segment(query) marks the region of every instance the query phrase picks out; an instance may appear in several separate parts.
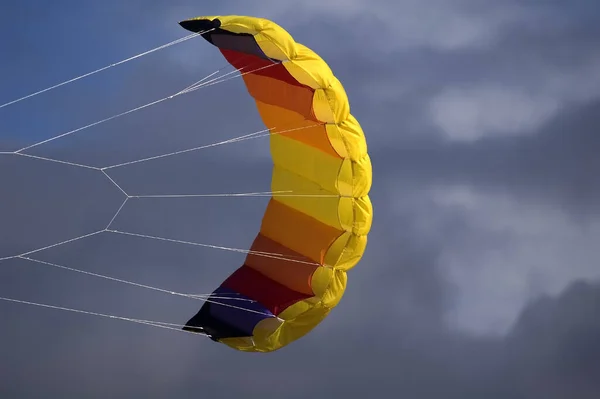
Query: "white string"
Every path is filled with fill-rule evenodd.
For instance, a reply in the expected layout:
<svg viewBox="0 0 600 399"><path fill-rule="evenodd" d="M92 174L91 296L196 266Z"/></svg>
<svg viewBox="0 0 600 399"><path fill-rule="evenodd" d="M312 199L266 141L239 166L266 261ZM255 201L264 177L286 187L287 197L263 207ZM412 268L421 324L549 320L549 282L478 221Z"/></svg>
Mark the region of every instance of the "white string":
<svg viewBox="0 0 600 399"><path fill-rule="evenodd" d="M225 79L214 81L214 79L204 83L192 85L192 89L187 88L174 94L168 96L129 110L106 118L89 124L66 132L61 134L14 151L15 155L24 151L73 134L92 127L102 124L121 117L130 114L166 101L198 89L220 83L232 79L240 77L254 71L248 71L248 72ZM220 71L219 69L199 81L200 82ZM255 70L265 69L264 65L263 67L257 69ZM269 64L267 67L272 66L277 64ZM232 73L238 72L240 70L237 70ZM231 73L231 72L224 75L225 76Z"/></svg>
<svg viewBox="0 0 600 399"><path fill-rule="evenodd" d="M203 86L216 81L224 77L237 72L241 71L244 67L234 70L212 79L206 80L219 72L224 68L221 68L218 70L189 86L177 93L178 94L183 94L202 88Z"/></svg>
<svg viewBox="0 0 600 399"><path fill-rule="evenodd" d="M307 126L270 133L274 128L265 129L234 138L207 145L124 163L101 168L21 153L23 151L75 133L80 131L151 106L183 94L239 77L249 73L277 65L275 63L242 73L243 67L215 78L208 79L220 72L220 69L208 75L199 81L170 96L70 131L12 152L4 152L0 154L10 154L101 171L126 197L119 208L110 221L105 229L77 237L18 255L2 258L0 260L18 258L88 275L180 296L197 299L250 312L265 314L262 312L213 301L208 298L219 299L221 298L216 296L203 294L184 294L145 285L64 266L31 258L27 256L31 254L79 240L104 232L115 233L143 238L211 248L237 252L301 263L316 265L320 264L291 258L281 254L246 250L215 245L198 243L127 232L109 229L130 198L173 198L215 196L273 196L275 192L235 193L152 196L131 196L108 175L105 170L108 169L156 159L220 145L262 137L312 127ZM0 298L5 300L64 310L72 311L136 322L165 328L164 323L106 315L24 301L12 300L8 298ZM90 75L88 74L63 83L65 84ZM336 196L334 195L316 195L306 194L305 196ZM239 75L228 77L227 76L240 71ZM10 103L18 102L33 95L31 95ZM226 297L220 299L243 299ZM39 94L52 88L32 94ZM100 69L92 73L100 72ZM301 196L297 194L290 194L296 196ZM108 67L119 65L115 64Z"/></svg>
<svg viewBox="0 0 600 399"><path fill-rule="evenodd" d="M176 151L169 153L145 158L113 165L100 168L100 170L104 171L106 170L120 167L139 163L163 158L182 154L223 145L245 140L252 138L256 138L263 137L265 132L269 132L269 129L262 129L262 130L254 132L230 139L225 140L192 148Z"/></svg>
<svg viewBox="0 0 600 399"><path fill-rule="evenodd" d="M76 313L118 320L147 325L160 328L204 336L208 336L208 334L200 332L199 328L191 326L191 327L179 324L131 318L88 311L40 303L4 297L0 297L0 300L8 302L16 303L39 307ZM198 332L182 330L185 327L198 330Z"/></svg>
<svg viewBox="0 0 600 399"><path fill-rule="evenodd" d="M191 88L192 88L199 84L203 82L207 79L213 76L219 72L223 68L219 68L219 69L208 75L198 81L187 87L181 91L179 93L184 92Z"/></svg>
<svg viewBox="0 0 600 399"><path fill-rule="evenodd" d="M117 187L127 198L129 198L129 194L118 184L116 183L114 179L103 170L101 170L104 175L109 179L111 183Z"/></svg>
<svg viewBox="0 0 600 399"><path fill-rule="evenodd" d="M105 228L105 230L108 230L114 222L121 211L124 207L125 205L128 201L130 197L128 196L127 196L120 206L117 211L112 218L108 224Z"/></svg>
<svg viewBox="0 0 600 399"><path fill-rule="evenodd" d="M210 86L224 82L233 79L244 76L247 74L252 73L272 67L280 64L282 62L271 62L273 63L260 67L256 68L246 72L241 73L242 69L248 69L249 65L238 68L232 71L218 77L205 82L200 85L194 84L189 86L181 92L186 93L197 90L203 87ZM226 78L225 77L240 71L240 75L238 75Z"/></svg>
<svg viewBox="0 0 600 399"><path fill-rule="evenodd" d="M28 154L22 153L14 152L9 154L26 157L34 159L46 161L63 164L73 166L90 169L95 170L100 170L100 168L95 167L71 162L60 160L50 158Z"/></svg>
<svg viewBox="0 0 600 399"><path fill-rule="evenodd" d="M95 273L79 269L69 267L50 262L32 258L24 256L18 256L15 258L25 260L65 270L83 274L108 280L114 281L120 283L125 284L169 294L172 295L179 296L196 299L198 297L202 297L209 296L211 295L200 294L190 295L169 290L163 289L129 281Z"/></svg>
<svg viewBox="0 0 600 399"><path fill-rule="evenodd" d="M296 128L292 128L272 133L261 133L270 131L265 129L235 138L203 146L139 160L103 168L99 168L103 173L126 197L121 205L105 229L97 231L68 240L57 243L25 253L19 255L0 258L0 261L28 255L79 240L104 232L110 232L133 235L158 240L168 241L217 249L239 252L261 256L314 265L318 265L318 263L302 261L288 258L281 254L264 253L208 244L194 243L190 242L123 232L109 229L110 227L127 202L128 198L142 198L146 197L151 198L150 196L131 196L106 173L105 169L113 168L179 154L204 148L207 148L234 142L268 136L271 134L280 134L291 131L309 128L313 125ZM272 195L277 193L258 192L256 193L239 193L229 194L225 193L217 194L195 194L187 196L260 196ZM337 195L329 194L289 194L289 196L308 197L334 197ZM86 166L72 163L67 163L73 166L84 167ZM57 160L45 159L52 162L66 163ZM30 156L32 158L38 158L40 157Z"/></svg>
<svg viewBox="0 0 600 399"><path fill-rule="evenodd" d="M287 193L292 191L266 191L264 192L258 192L236 193L225 193L203 194L176 194L154 195L133 195L128 198L135 198L139 199L148 198L183 198L206 197L269 197L281 193Z"/></svg>
<svg viewBox="0 0 600 399"><path fill-rule="evenodd" d="M55 263L18 255L16 258L57 268L69 271L83 274L124 284L155 291L172 295L218 304L225 306L234 306L213 301L216 299L225 299L243 302L257 302L251 299L237 297L216 295L212 294L188 294L164 289L130 281L96 273L61 265Z"/></svg>
<svg viewBox="0 0 600 399"><path fill-rule="evenodd" d="M99 230L67 240L40 248L16 255L0 258L0 261L18 258L25 258L29 255L40 252L97 235L101 233L106 232L142 238L175 243L208 248L240 253L249 254L264 257L278 259L291 262L313 265L321 265L318 263L305 261L288 256L284 254L249 250L231 247L222 246L211 244L188 241L155 236L117 230L107 228Z"/></svg>
<svg viewBox="0 0 600 399"><path fill-rule="evenodd" d="M279 259L291 262L320 266L320 263L304 261L299 259L294 259L284 254L248 250L244 249L222 246L211 244L194 242L149 235L122 231L118 230L109 229L105 230L108 232L142 238L175 243L221 250L226 251L248 254L269 258Z"/></svg>
<svg viewBox="0 0 600 399"><path fill-rule="evenodd" d="M67 240L50 245L40 248L31 251L16 255L0 258L0 261L13 259L15 258L22 257L53 248L69 243L77 241L99 234L107 230L102 230L94 231L94 232L83 235Z"/></svg>
<svg viewBox="0 0 600 399"><path fill-rule="evenodd" d="M316 123L312 125L304 126L277 131L274 132L275 127L264 129L240 136L233 138L213 143L192 148L159 155L113 165L100 168L102 171L143 162L149 161L181 154L219 146L254 139L301 130L311 128L320 124Z"/></svg>
<svg viewBox="0 0 600 399"><path fill-rule="evenodd" d="M14 154L20 154L21 152L35 147L73 134L78 132L118 118L141 110L152 106L186 93L188 92L184 90L171 95L135 108L89 124L50 138L33 144L14 151ZM201 82L221 71L217 70L206 76L198 82Z"/></svg>
<svg viewBox="0 0 600 399"><path fill-rule="evenodd" d="M168 43L147 51L117 62L76 77L30 94L0 105L0 109L38 95L79 80L93 75L117 66L128 62L152 53L183 42L195 37L199 36L204 33L208 33L209 31L194 33Z"/></svg>
<svg viewBox="0 0 600 399"><path fill-rule="evenodd" d="M189 92L194 91L204 87L210 86L224 82L233 79L241 77L254 72L269 68L280 64L278 63L273 63L242 73L239 75L234 76L223 79L220 79L232 73L238 72L244 68L240 68L227 74L221 76L218 81L209 81L199 87L195 87L186 91Z"/></svg>
<svg viewBox="0 0 600 399"><path fill-rule="evenodd" d="M198 198L207 197L276 197L296 197L303 198L301 197L330 198L339 198L343 196L336 194L294 194L292 190L287 190L283 191L250 192L246 193L225 193L203 194L175 194L153 195L133 195L128 198L191 198L200 197Z"/></svg>
<svg viewBox="0 0 600 399"><path fill-rule="evenodd" d="M35 147L61 138L89 128L112 120L129 114L163 102L174 97L176 95L173 95L157 100L124 112L112 116L89 124L84 126L64 133L59 135L37 143L27 146L15 151L16 154L21 153L21 152Z"/></svg>
<svg viewBox="0 0 600 399"><path fill-rule="evenodd" d="M13 152L0 153L1 154L22 156L45 161L52 162L101 171L107 176L116 187L126 195L128 194L104 171L110 169L148 161L181 154L228 144L280 134L300 130L311 128L320 124L316 122L315 124L277 131L273 131L275 127L264 129L229 139L188 149L176 151L169 153L145 158L141 159L103 167L97 167L60 160L44 157L21 153Z"/></svg>
<svg viewBox="0 0 600 399"><path fill-rule="evenodd" d="M176 296L180 296L205 302L207 302L222 306L241 310L252 313L257 313L263 315L272 316L271 314L221 302L216 301L216 299L223 299L247 302L257 302L250 299L236 297L207 294L187 294L155 287L109 276L69 267L46 261L23 256L17 256L15 258L29 261L69 271L83 274L120 283L147 289Z"/></svg>

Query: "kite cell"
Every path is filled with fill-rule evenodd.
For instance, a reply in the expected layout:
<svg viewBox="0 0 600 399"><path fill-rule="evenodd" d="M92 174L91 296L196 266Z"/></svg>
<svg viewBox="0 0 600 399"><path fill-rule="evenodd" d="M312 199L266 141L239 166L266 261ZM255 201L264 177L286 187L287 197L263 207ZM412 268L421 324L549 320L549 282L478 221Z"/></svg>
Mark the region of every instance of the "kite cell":
<svg viewBox="0 0 600 399"><path fill-rule="evenodd" d="M206 333L214 340L241 351L267 352L276 350L302 337L319 324L340 301L347 284L347 271L358 263L364 253L372 220L372 207L368 194L372 180L371 164L364 135L359 123L350 113L349 101L343 87L324 60L308 48L296 42L282 27L266 19L242 16L209 16L180 21L182 28L198 33L219 49L227 61L241 72L248 92L254 99L264 124L270 129L270 146L273 163L272 186L273 195L268 204L259 231L242 266L227 278L214 292L211 301L204 303L198 313L187 322L184 330Z"/></svg>

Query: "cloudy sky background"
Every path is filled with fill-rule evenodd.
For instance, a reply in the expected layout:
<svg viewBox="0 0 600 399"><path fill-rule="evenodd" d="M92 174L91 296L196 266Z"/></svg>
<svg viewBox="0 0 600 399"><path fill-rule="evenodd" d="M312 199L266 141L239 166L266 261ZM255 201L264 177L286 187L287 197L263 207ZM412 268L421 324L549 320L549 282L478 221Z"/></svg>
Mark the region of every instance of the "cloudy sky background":
<svg viewBox="0 0 600 399"><path fill-rule="evenodd" d="M597 398L600 393L600 267L597 260L600 235L600 135L600 4L593 0L551 1L417 0L243 1L20 1L0 3L0 104L187 35L176 22L197 15L240 14L271 18L325 58L347 89L353 113L365 129L374 168L373 201L376 215L367 254L351 273L345 299L326 321L302 340L267 356L239 353L195 335L0 301L0 396L8 398L133 397L276 397L364 397L372 394L412 398ZM225 64L217 50L201 39L194 39L0 110L0 152L14 150L178 92ZM231 79L29 150L29 154L96 166L106 166L217 142L265 128L240 79ZM98 171L0 154L0 259L105 228L124 196ZM180 292L209 293L244 260L241 254L105 233L32 255L36 259ZM21 260L0 261L0 296L135 318L184 323L200 303ZM269 191L271 165L266 138L227 145L111 170L110 175L131 195ZM112 227L123 231L247 249L258 229L267 198L197 198L193 199L135 199L128 202Z"/></svg>

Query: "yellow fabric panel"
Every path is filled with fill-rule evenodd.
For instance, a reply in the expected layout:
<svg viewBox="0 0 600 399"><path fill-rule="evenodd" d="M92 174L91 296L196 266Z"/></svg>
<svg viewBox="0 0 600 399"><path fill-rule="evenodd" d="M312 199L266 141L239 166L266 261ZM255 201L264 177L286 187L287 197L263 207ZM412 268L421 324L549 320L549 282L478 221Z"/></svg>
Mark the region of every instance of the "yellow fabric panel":
<svg viewBox="0 0 600 399"><path fill-rule="evenodd" d="M341 158L348 158L355 162L367 154L367 144L361 126L354 116L350 114L347 119L338 124L326 124L327 135L332 146Z"/></svg>
<svg viewBox="0 0 600 399"><path fill-rule="evenodd" d="M318 302L313 298L301 301L291 306L280 314L280 319L268 318L258 323L254 330L253 337L232 338L222 339L221 342L231 347L242 351L257 352L268 352L276 350L290 343L307 334L319 324L339 302L342 298L347 285L347 276L344 270L336 270L332 273L330 268L328 273L321 274L317 272L313 278L316 284L327 285L327 289ZM322 277L325 282L317 282ZM323 266L318 269L325 269Z"/></svg>
<svg viewBox="0 0 600 399"><path fill-rule="evenodd" d="M294 341L310 332L315 327L328 315L331 309L326 307L321 304L318 304L290 321L286 321L278 325L273 322L274 319L265 319L257 324L254 330L253 341L248 342L240 339L225 339L220 341L231 347L242 351L255 352L270 352L278 349Z"/></svg>
<svg viewBox="0 0 600 399"><path fill-rule="evenodd" d="M274 59L281 60L286 60L288 56L287 53L293 49L280 48L278 44L273 42L269 36L260 33L254 36L257 43L261 48L265 54Z"/></svg>
<svg viewBox="0 0 600 399"><path fill-rule="evenodd" d="M221 339L218 341L232 348L240 351L249 352L256 352L258 351L255 346L255 342L254 337L237 337L233 338L227 338ZM254 331L257 331L256 327Z"/></svg>
<svg viewBox="0 0 600 399"><path fill-rule="evenodd" d="M352 196L356 198L367 196L370 190L372 182L372 166L369 154L364 154L366 155L355 162L351 161L353 181L352 184Z"/></svg>
<svg viewBox="0 0 600 399"><path fill-rule="evenodd" d="M360 260L366 248L367 240L367 235L359 235L347 232L346 232L336 240L327 253L325 257L325 264L333 266L341 270L348 270L355 266Z"/></svg>
<svg viewBox="0 0 600 399"><path fill-rule="evenodd" d="M311 283L312 289L314 293L316 299L323 298L330 288L330 284L332 279L334 275L337 271L330 267L325 267L323 266L316 269L312 277ZM283 317L287 316L288 319L291 318L290 313L284 315L282 311ZM308 298L305 302L309 302Z"/></svg>
<svg viewBox="0 0 600 399"><path fill-rule="evenodd" d="M348 280L346 271L338 269L334 269L329 284L328 289L324 293L321 298L321 302L325 307L332 308L336 306L342 298L344 293L347 286L347 280Z"/></svg>
<svg viewBox="0 0 600 399"><path fill-rule="evenodd" d="M318 120L329 123L338 123L344 121L349 116L349 105L346 93L343 87L337 78L332 80L330 85L324 88L315 90L313 101L313 112Z"/></svg>
<svg viewBox="0 0 600 399"><path fill-rule="evenodd" d="M372 221L373 207L369 196L366 195L361 197L354 199L354 224L353 233L357 235L366 236L369 232L372 225Z"/></svg>
<svg viewBox="0 0 600 399"><path fill-rule="evenodd" d="M266 319L258 323L254 330L254 337L255 347L243 349L251 351L266 352L278 349L305 335L317 326L329 313L331 309L337 305L343 296L347 283L347 274L341 270L337 270L332 273L330 268L328 273L316 273L313 277L314 284L328 285L322 298L313 298L301 301L291 306L279 315L283 322L275 322L271 319ZM318 282L320 278L324 278L325 282ZM325 269L323 266L318 269Z"/></svg>
<svg viewBox="0 0 600 399"><path fill-rule="evenodd" d="M322 189L319 185L275 164L273 169L272 184L273 197L279 202L310 216L325 224L340 230L349 231L359 234L367 234L371 226L372 205L368 196L356 197L341 197Z"/></svg>
<svg viewBox="0 0 600 399"><path fill-rule="evenodd" d="M317 184L323 189L332 193L344 196L352 196L357 197L366 195L370 188L372 180L372 170L370 159L367 154L355 162L348 158L344 159L333 157L320 151L316 151L311 147L300 142L281 135L271 135L271 152L274 164L297 174ZM276 187L272 187L272 191L276 191Z"/></svg>
<svg viewBox="0 0 600 399"><path fill-rule="evenodd" d="M299 82L308 86L314 89L319 89L328 87L334 77L333 73L325 61L316 53L307 47L299 43L295 43L296 51L295 57L287 58L291 61L285 63L286 68L295 79Z"/></svg>
<svg viewBox="0 0 600 399"><path fill-rule="evenodd" d="M322 189L334 194L341 194L337 187L339 182L338 175L342 166L343 160L339 158L331 156L321 151L316 151L311 147L300 142L281 135L271 135L270 145L272 158L275 165L293 172L319 185ZM276 191L275 187L271 188Z"/></svg>
<svg viewBox="0 0 600 399"><path fill-rule="evenodd" d="M275 164L273 169L272 184L273 198L279 202L284 204L291 208L308 215L327 225L339 230L345 230L347 226L343 226L340 219L341 210L340 205L342 198L332 193L322 189L319 185ZM275 194L280 191L282 194Z"/></svg>
<svg viewBox="0 0 600 399"><path fill-rule="evenodd" d="M271 153L274 164L280 167L288 170L302 177L319 185L324 190L334 194L341 194L337 188L338 182L338 173L343 163L343 159L333 157L321 151L317 151L309 146L297 141L281 135L271 135L270 140ZM275 187L271 188L276 191Z"/></svg>
<svg viewBox="0 0 600 399"><path fill-rule="evenodd" d="M347 276L345 272L341 270L336 270L328 279L328 288L325 292L320 301L313 305L311 299L299 302L291 306L280 314L280 318L285 320L273 334L274 336L270 344L267 348L271 350L284 346L304 335L311 331L319 323L327 316L331 309L337 305L343 296L347 283Z"/></svg>

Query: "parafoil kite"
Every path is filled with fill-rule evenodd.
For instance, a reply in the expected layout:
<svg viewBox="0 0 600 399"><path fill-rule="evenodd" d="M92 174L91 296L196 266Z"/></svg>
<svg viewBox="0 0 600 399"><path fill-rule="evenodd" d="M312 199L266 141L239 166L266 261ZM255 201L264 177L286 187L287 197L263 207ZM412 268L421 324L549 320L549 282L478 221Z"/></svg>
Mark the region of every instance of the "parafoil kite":
<svg viewBox="0 0 600 399"><path fill-rule="evenodd" d="M268 204L259 231L242 266L227 278L213 293L214 299L204 303L199 312L188 321L184 329L208 334L214 340L241 351L267 352L276 350L305 335L321 322L339 302L346 288L348 270L358 263L365 250L372 219L372 206L368 195L372 180L371 164L364 135L359 123L351 114L346 92L325 61L310 49L294 41L290 34L274 22L265 19L245 16L203 16L179 22L183 28L198 33L219 49L225 58L232 66L241 70L247 90L254 99L264 124L270 128L270 146L273 163L272 186L273 195Z"/></svg>

